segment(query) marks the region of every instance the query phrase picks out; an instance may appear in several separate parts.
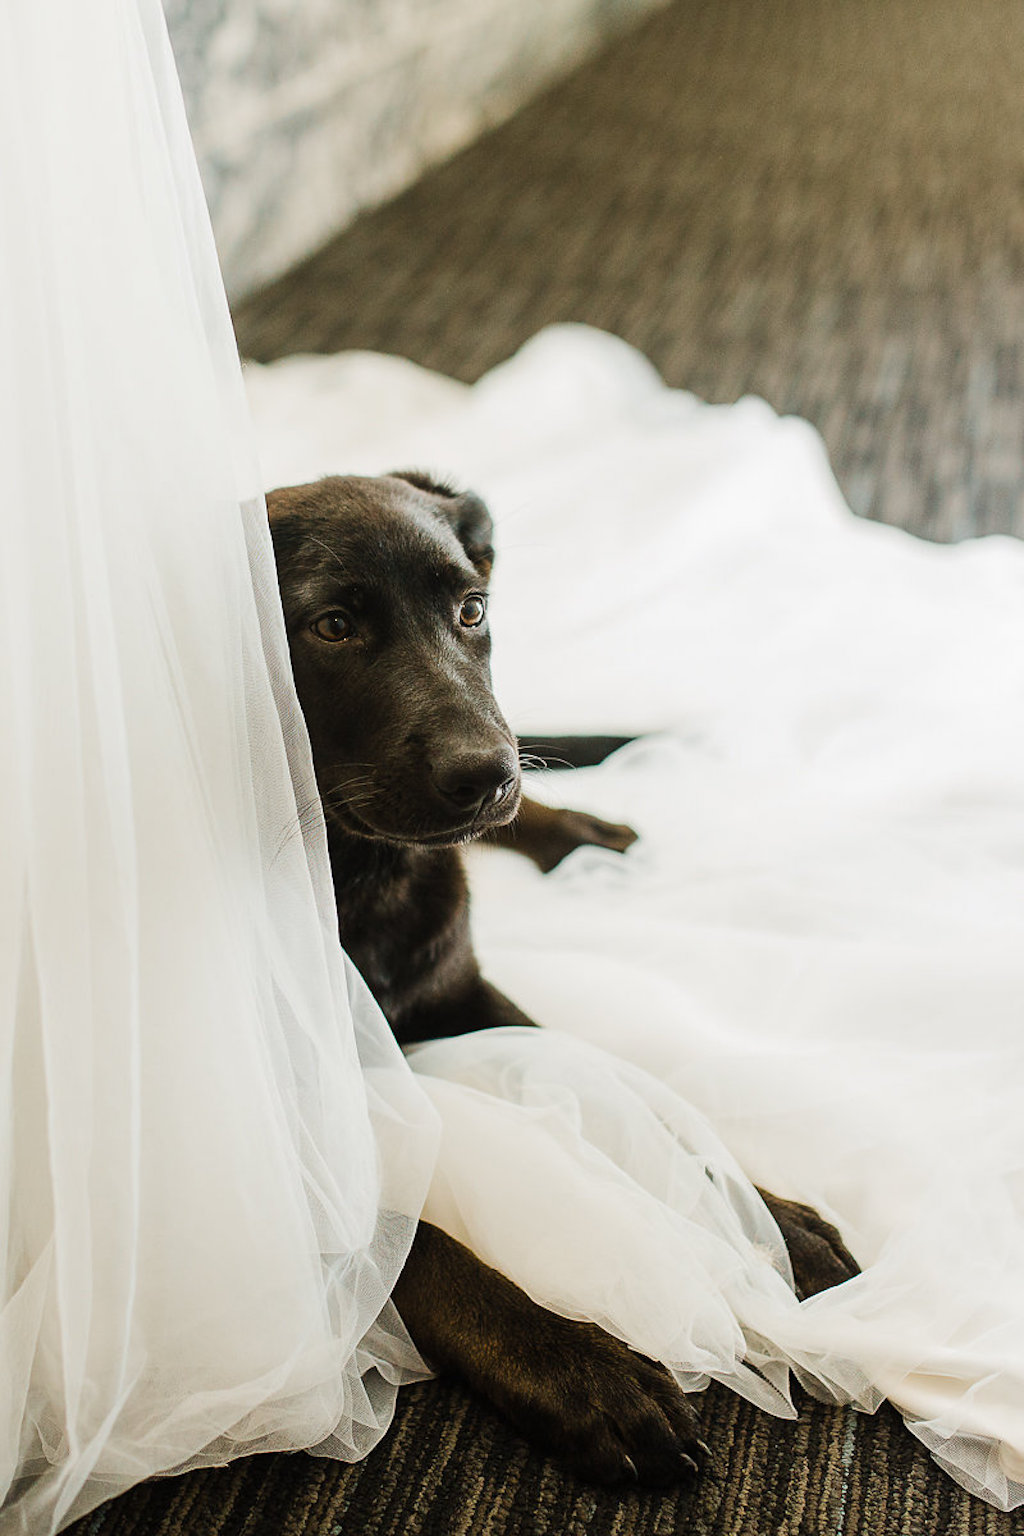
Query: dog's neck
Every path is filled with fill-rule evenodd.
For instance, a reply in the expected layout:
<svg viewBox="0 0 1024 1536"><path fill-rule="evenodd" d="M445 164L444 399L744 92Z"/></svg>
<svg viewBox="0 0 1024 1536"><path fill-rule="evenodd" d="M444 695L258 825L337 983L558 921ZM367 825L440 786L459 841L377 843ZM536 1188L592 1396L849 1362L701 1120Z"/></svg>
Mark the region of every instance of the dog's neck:
<svg viewBox="0 0 1024 1536"><path fill-rule="evenodd" d="M327 824L328 845L336 896L339 902L350 892L363 899L368 887L377 895L417 874L430 865L440 865L459 858L456 850L442 847L420 847L361 837L347 831L329 820Z"/></svg>
<svg viewBox="0 0 1024 1536"><path fill-rule="evenodd" d="M408 854L416 851L397 844L355 836L328 820L327 831L329 849L336 890L350 886L357 887L371 881L376 883L387 882L406 873L409 865Z"/></svg>
<svg viewBox="0 0 1024 1536"><path fill-rule="evenodd" d="M361 838L329 824L328 839L340 936L345 949L367 983L399 1040L425 1038L438 1032L436 1009L438 986L464 986L478 974L468 936L468 898L465 874L457 848L408 846Z"/></svg>

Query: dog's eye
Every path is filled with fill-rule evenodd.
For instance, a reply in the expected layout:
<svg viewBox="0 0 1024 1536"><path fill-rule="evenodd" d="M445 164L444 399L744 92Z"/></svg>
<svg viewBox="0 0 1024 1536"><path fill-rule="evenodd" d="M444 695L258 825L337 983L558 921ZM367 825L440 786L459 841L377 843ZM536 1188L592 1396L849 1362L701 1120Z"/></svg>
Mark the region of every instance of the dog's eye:
<svg viewBox="0 0 1024 1536"><path fill-rule="evenodd" d="M348 615L341 611L335 611L320 616L311 626L314 633L321 639L332 642L343 641L351 638L355 631L354 626Z"/></svg>
<svg viewBox="0 0 1024 1536"><path fill-rule="evenodd" d="M482 623L486 613L486 601L482 596L474 594L463 600L459 612L459 622L466 627L477 627Z"/></svg>

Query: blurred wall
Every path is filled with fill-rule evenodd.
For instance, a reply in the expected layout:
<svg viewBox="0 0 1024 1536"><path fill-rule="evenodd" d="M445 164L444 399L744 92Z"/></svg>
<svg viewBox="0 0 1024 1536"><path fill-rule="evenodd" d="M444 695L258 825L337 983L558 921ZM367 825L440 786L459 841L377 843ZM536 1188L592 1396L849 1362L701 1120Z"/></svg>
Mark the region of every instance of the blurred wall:
<svg viewBox="0 0 1024 1536"><path fill-rule="evenodd" d="M413 180L429 164L447 155L511 113L541 86L664 0L164 0L229 293L236 298L276 275L344 225L359 209L383 200Z"/></svg>

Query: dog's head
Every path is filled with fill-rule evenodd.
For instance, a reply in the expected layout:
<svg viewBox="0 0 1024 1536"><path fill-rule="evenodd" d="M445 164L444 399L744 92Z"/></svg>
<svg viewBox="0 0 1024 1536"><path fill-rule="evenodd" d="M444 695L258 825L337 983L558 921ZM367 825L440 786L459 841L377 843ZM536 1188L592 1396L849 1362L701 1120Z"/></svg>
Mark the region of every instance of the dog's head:
<svg viewBox="0 0 1024 1536"><path fill-rule="evenodd" d="M480 499L412 471L374 478L336 477L271 492L267 499L296 686L309 731L320 792L328 818L353 835L398 843L449 845L464 842L513 818L521 795L517 745L491 693L487 582L493 558L491 518Z"/></svg>

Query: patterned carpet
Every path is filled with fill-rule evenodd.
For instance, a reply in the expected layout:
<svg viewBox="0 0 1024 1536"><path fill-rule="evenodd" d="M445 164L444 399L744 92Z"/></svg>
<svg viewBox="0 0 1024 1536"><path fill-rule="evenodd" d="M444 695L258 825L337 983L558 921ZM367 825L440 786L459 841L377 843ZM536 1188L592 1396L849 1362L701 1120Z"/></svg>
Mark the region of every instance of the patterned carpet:
<svg viewBox="0 0 1024 1536"><path fill-rule="evenodd" d="M1024 322L1024 7L1007 0L679 0L632 36L239 309L237 320L242 349L262 361L292 351L363 347L398 353L472 381L550 320L582 320L615 332L645 351L669 381L718 402L752 391L818 425L854 509L941 538L1021 530Z"/></svg>
<svg viewBox="0 0 1024 1536"><path fill-rule="evenodd" d="M585 1487L527 1449L491 1411L453 1384L435 1382L402 1392L396 1422L385 1441L363 1462L349 1467L299 1454L256 1457L219 1469L143 1484L71 1528L75 1536L1004 1536L1024 1530L1019 1516L1002 1515L964 1493L938 1471L895 1413L886 1407L870 1418L802 1400L799 1420L790 1423L770 1418L721 1388L705 1394L704 1425L717 1465L696 1490L667 1493L611 1492Z"/></svg>
<svg viewBox="0 0 1024 1536"><path fill-rule="evenodd" d="M295 351L362 347L395 352L471 381L551 320L581 320L616 332L646 351L670 382L717 401L752 391L817 423L854 509L944 540L981 532L1024 532L1024 5L1007 0L679 0L633 35L237 310L241 349L263 360ZM491 1412L451 1384L433 1383L403 1393L394 1430L367 1462L350 1468L298 1456L272 1456L140 1487L74 1527L78 1536L659 1536L1001 1536L1024 1531L1024 1513L1000 1515L952 1485L889 1409L870 1418L805 1402L796 1424L769 1419L722 1390L707 1393L703 1418L717 1468L693 1494L613 1494L587 1489L528 1451Z"/></svg>

